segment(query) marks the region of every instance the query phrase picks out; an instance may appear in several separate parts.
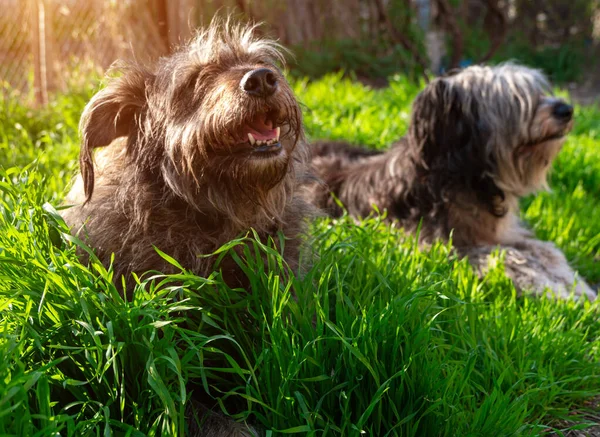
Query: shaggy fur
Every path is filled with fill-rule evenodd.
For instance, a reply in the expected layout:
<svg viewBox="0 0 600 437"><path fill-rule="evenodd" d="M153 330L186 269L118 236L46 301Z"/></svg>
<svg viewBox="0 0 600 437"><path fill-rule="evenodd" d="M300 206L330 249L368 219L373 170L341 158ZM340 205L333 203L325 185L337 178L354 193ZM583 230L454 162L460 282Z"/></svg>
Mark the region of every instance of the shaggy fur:
<svg viewBox="0 0 600 437"><path fill-rule="evenodd" d="M547 187L546 176L553 160L560 150L565 136L572 127L572 107L552 96L550 84L540 72L521 66L507 64L496 67L473 66L449 76L435 79L416 97L408 133L387 152L374 152L337 142L318 142L313 145L312 167L326 184L310 184L310 200L334 216L343 213L330 192L343 203L351 215L367 216L375 204L380 211L387 210L387 219L396 221L408 231L415 232L422 218L421 240L448 239L452 233L453 243L460 252L468 256L478 270L485 271L488 256L498 244L511 250L507 261L507 272L519 288L541 292L546 285L562 296L567 296L573 285L575 275L561 252L550 243L537 240L519 221L518 201L521 197ZM580 279L574 293L592 298L596 294Z"/></svg>
<svg viewBox="0 0 600 437"><path fill-rule="evenodd" d="M95 250L100 260L107 265L115 252L115 279L133 272L142 273L151 269L169 273L177 270L157 254L153 245L178 260L182 266L199 275L207 275L212 271L214 259L197 256L211 253L228 241L254 228L263 240L282 231L286 238L284 257L293 268L297 263L300 233L314 208L299 196L296 189L305 172L308 155L302 128L301 111L290 87L276 64L283 62L280 46L271 41L254 37L252 28L217 21L170 57L161 59L153 69L129 64L120 68L121 76L110 79L107 86L95 95L85 108L80 125L83 140L80 157L80 173L66 201L76 206L65 211L65 219ZM224 278L231 285L245 284L245 276L233 261L221 265ZM241 431L221 429L222 420L212 420L218 427L197 431L196 435L247 435ZM93 163L93 150L106 146L96 156Z"/></svg>

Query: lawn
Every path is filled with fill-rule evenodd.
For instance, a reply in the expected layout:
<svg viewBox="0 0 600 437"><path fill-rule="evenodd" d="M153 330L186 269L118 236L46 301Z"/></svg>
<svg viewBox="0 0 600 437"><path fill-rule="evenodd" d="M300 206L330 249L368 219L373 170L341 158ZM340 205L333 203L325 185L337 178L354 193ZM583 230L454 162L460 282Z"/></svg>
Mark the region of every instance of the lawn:
<svg viewBox="0 0 600 437"><path fill-rule="evenodd" d="M124 300L112 280L112 271L93 261L81 265L74 250L77 244L61 220L59 206L67 184L75 170L78 150L77 125L82 108L93 88L56 97L47 110L32 110L6 98L0 117L0 436L183 435L185 404L192 395L207 392L229 413L259 425L270 436L288 434L323 436L411 436L542 435L588 424L586 413L587 402L600 395L600 304L517 296L500 262L483 281L477 278L467 263L456 258L447 244L421 250L410 237L372 217L357 225L347 217L335 221L321 219L311 227L311 241L317 256L306 259L304 276L289 277L273 249L243 236L222 249L243 244L252 291L227 289L216 273L205 279L186 273L165 277L155 272L142 276L132 300ZM540 238L554 241L592 285L600 281L600 109L577 107L575 129L554 165L551 180L553 191L523 200L521 213ZM294 87L304 107L306 128L311 138L338 138L382 148L403 134L408 124L410 103L420 88L400 77L392 79L388 88L375 91L339 76L328 76L318 81L294 81ZM255 260L266 253L270 268Z"/></svg>

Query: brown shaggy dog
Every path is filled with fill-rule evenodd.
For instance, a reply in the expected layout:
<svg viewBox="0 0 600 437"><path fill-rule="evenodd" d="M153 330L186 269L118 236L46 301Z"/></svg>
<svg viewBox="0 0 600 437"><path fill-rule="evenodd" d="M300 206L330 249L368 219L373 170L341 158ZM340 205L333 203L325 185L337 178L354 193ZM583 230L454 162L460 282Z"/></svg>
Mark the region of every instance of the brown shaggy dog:
<svg viewBox="0 0 600 437"><path fill-rule="evenodd" d="M215 21L191 42L150 69L137 65L121 67L122 76L112 79L86 106L80 124L83 140L80 157L80 173L66 201L78 205L65 211L65 219L94 249L102 262L107 265L115 252L115 279L133 272L142 273L151 269L168 273L177 270L157 254L153 245L178 260L182 266L199 275L208 275L213 269L213 259L198 256L211 253L225 243L253 228L263 240L281 231L287 238L283 257L294 268L297 262L300 233L314 208L297 194L297 187L305 172L308 156L302 128L301 111L290 87L276 64L284 62L280 46L272 41L255 37L252 28ZM222 268L225 281L234 285L246 283L242 272L232 260ZM236 435L243 432L225 425L223 430L216 425L208 430L203 427L196 435ZM92 150L109 145L98 153L93 164Z"/></svg>
<svg viewBox="0 0 600 437"><path fill-rule="evenodd" d="M545 187L547 173L573 123L573 108L550 94L551 88L545 77L538 71L510 64L495 67L470 67L453 75L436 79L419 94L414 103L411 122L407 135L385 153L372 151L337 142L319 142L314 144L312 166L327 185L311 184L310 200L336 217L343 212L329 193L334 193L352 216L367 216L375 205L382 211L387 209L387 219L396 221L408 231L414 232L422 219L421 240L448 239L452 233L453 243L460 253L467 255L478 270L485 271L489 255L498 244L507 250L507 271L519 289L532 289L540 293L547 286L561 296L567 296L576 279L563 254L551 243L537 240L519 221L518 200L523 196ZM575 294L594 298L595 293L580 279L575 287Z"/></svg>
<svg viewBox="0 0 600 437"><path fill-rule="evenodd" d="M305 171L307 152L302 129L301 111L291 89L275 63L283 60L279 46L273 42L253 37L252 29L214 24L177 53L161 60L154 70L131 64L122 68L123 76L113 79L86 106L80 124L83 140L80 158L81 171L66 201L79 205L64 212L67 222L83 233L102 261L108 263L113 252L118 255L115 262L116 276L153 269L169 273L175 269L157 255L153 245L180 261L183 266L198 274L207 275L211 270L213 260L197 256L211 252L252 227L263 237L274 235L281 230L291 240L286 243L286 259L293 264L298 246L296 238L303 229L304 220L312 208L296 194L296 188ZM111 145L98 154L95 166L92 160L92 149Z"/></svg>

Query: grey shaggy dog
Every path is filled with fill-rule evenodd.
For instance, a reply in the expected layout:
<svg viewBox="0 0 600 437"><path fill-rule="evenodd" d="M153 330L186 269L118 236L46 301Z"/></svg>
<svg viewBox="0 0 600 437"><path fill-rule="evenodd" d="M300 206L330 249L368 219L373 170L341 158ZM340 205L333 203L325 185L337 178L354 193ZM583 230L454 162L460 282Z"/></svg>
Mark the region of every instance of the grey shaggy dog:
<svg viewBox="0 0 600 437"><path fill-rule="evenodd" d="M547 187L547 173L573 123L573 108L561 100L552 96L549 81L538 71L511 63L495 67L473 66L451 75L435 79L415 99L408 133L384 153L356 147L340 142L318 142L312 145L312 168L326 184L310 183L309 199L334 217L343 213L331 193L340 200L351 215L364 217L370 214L375 204L380 211L387 210L387 219L398 223L409 232L414 232L422 219L421 241L446 240L452 235L454 246L483 274L488 267L489 257L498 245L507 250L506 271L517 287L542 293L547 286L559 296L567 297L573 288L576 295L595 299L595 294L583 280L577 278L562 252L551 243L538 240L519 220L518 198Z"/></svg>
<svg viewBox="0 0 600 437"><path fill-rule="evenodd" d="M301 111L290 87L278 67L284 60L280 46L275 42L255 36L254 27L234 25L227 21L215 21L173 55L162 59L152 68L135 65L121 66L121 76L111 78L107 86L93 97L84 110L80 125L83 140L80 157L80 173L67 197L67 203L77 205L64 212L65 220L96 252L100 260L107 265L115 252L114 270L117 282L124 274L131 286L130 273L154 270L170 273L177 270L156 253L154 246L174 257L188 270L205 277L213 270L214 259L198 256L211 253L225 243L253 228L263 240L282 232L286 236L284 259L296 269L301 238L307 218L316 210L299 196L297 189L306 172L308 153L302 127ZM231 436L254 435L252 429L215 414L200 414L207 420L200 426L192 425L190 436ZM230 258L220 265L225 282L233 286L246 285L246 276ZM105 147L94 156L93 150Z"/></svg>

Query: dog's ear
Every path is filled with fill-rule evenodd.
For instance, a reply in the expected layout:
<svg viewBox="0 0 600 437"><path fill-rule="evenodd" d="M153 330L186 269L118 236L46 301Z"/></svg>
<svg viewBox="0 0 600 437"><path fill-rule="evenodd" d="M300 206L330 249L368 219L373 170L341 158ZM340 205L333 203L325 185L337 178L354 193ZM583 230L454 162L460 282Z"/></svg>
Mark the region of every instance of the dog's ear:
<svg viewBox="0 0 600 437"><path fill-rule="evenodd" d="M475 154L484 149L490 132L485 123L479 116L479 109L477 100L473 98L468 98L464 91L457 87L450 84L443 78L438 78L418 95L413 106L413 113L410 133L417 147L421 158L426 165L432 165L438 162L447 160L449 164L454 163L461 154Z"/></svg>
<svg viewBox="0 0 600 437"><path fill-rule="evenodd" d="M444 120L443 115L446 101L445 94L448 88L443 79L436 79L417 95L413 105L409 135L411 139L411 143L417 153L418 157L422 159L431 155L438 144L438 137L445 126L442 124Z"/></svg>
<svg viewBox="0 0 600 437"><path fill-rule="evenodd" d="M488 122L482 115L478 96L471 95L460 87L454 86L446 79L439 78L425 89L414 102L410 136L416 148L417 160L427 174L432 176L435 185L433 189L437 191L444 189L462 189L476 194L478 198L489 210L492 214L501 216L505 213L499 209L497 198L504 199L504 194L495 183L492 176L497 173L497 164L489 144L492 132Z"/></svg>
<svg viewBox="0 0 600 437"><path fill-rule="evenodd" d="M152 77L149 73L139 70L128 70L120 77L112 79L108 86L96 94L85 107L80 122L79 127L82 137L82 144L79 158L81 175L83 180L86 202L90 200L94 187L94 171L92 155L93 149L109 145L116 138L129 135L136 127L140 117L146 105L146 89Z"/></svg>

